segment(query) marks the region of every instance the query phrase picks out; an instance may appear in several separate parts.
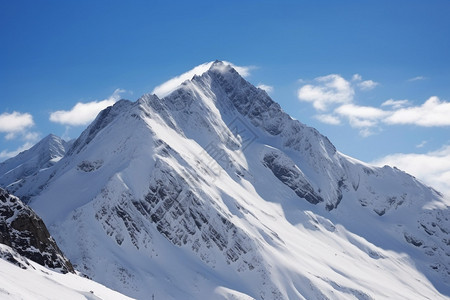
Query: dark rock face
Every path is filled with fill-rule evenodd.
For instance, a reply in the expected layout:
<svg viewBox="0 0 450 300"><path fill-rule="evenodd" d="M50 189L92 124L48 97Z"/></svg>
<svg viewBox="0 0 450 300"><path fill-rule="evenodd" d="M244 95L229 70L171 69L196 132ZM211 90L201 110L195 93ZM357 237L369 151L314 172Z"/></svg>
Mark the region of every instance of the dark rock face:
<svg viewBox="0 0 450 300"><path fill-rule="evenodd" d="M103 161L101 160L97 160L95 161L82 161L77 167L78 170L85 172L90 172L94 171L98 169L103 165Z"/></svg>
<svg viewBox="0 0 450 300"><path fill-rule="evenodd" d="M207 249L213 247L217 247L224 255L227 263L235 262L241 258L243 259L243 263L251 271L254 267L253 263L243 258L245 254L251 251L251 244L244 232L238 228L218 211L211 211L205 210L206 203L190 190L186 188L186 184L183 179L175 175L162 171L160 177L165 180L158 180L150 186L150 190L144 200L132 203L143 215L148 215L153 223L155 223L158 231L174 244L178 246L186 245L190 245L195 252L199 252L200 245L205 245Z"/></svg>
<svg viewBox="0 0 450 300"><path fill-rule="evenodd" d="M34 269L34 267L29 263L28 259L23 256L19 254L13 249L9 247L5 247L4 246L0 247L0 259L6 260L7 261L21 268L22 269L27 269L30 267Z"/></svg>
<svg viewBox="0 0 450 300"><path fill-rule="evenodd" d="M419 247L423 245L423 242L420 240L416 238L409 234L406 234L405 232L404 236L406 241L407 242L417 247Z"/></svg>
<svg viewBox="0 0 450 300"><path fill-rule="evenodd" d="M0 243L9 246L21 255L42 265L54 269L59 269L62 273L75 272L70 262L63 254L52 237L50 235L43 221L27 206L18 198L10 194L6 191L0 188Z"/></svg>
<svg viewBox="0 0 450 300"><path fill-rule="evenodd" d="M293 190L298 196L313 204L319 203L323 201L322 197L316 194L313 188L306 180L301 172L299 168L294 165L283 162L281 157L276 153L271 153L264 156L263 161L264 165L271 170L275 177L279 179L283 183Z"/></svg>

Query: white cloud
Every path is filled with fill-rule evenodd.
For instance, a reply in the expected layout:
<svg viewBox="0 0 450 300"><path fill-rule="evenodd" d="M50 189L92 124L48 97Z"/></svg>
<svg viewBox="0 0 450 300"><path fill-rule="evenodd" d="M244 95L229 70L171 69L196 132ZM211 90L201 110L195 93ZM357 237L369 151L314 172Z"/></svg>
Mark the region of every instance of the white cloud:
<svg viewBox="0 0 450 300"><path fill-rule="evenodd" d="M377 108L366 106L360 106L353 104L353 99L355 92L355 87L359 87L362 91L372 89L379 84L371 80L362 81L362 76L359 74L353 74L351 83L335 73L334 74L316 78L317 85L305 85L298 90L298 98L302 101L312 102L317 111L327 111L332 104L342 104L334 110L334 114L321 114L313 116L320 121L332 125L337 125L341 124L341 117L347 118L351 126L359 129L361 136L369 136L375 132L368 129L377 125L380 118L387 116L388 112L382 110Z"/></svg>
<svg viewBox="0 0 450 300"><path fill-rule="evenodd" d="M23 146L16 150L12 151L3 150L0 154L0 159L9 158L30 147L39 139L39 133L27 131L35 125L33 119L32 115L28 113L21 113L15 111L11 113L4 113L0 115L0 132L6 133L5 138L7 140L12 140L18 138L20 138L27 143Z"/></svg>
<svg viewBox="0 0 450 300"><path fill-rule="evenodd" d="M331 74L326 76L318 77L314 80L318 83L315 85L305 85L298 90L298 97L300 101L312 102L313 106L320 111L325 111L330 104L341 103L339 104L353 102L354 90L349 82L339 75L335 74Z"/></svg>
<svg viewBox="0 0 450 300"><path fill-rule="evenodd" d="M420 126L428 127L441 126L450 126L450 102L441 101L438 97L433 96L429 98L426 102L419 106L404 108L399 109L393 112L389 117L384 120L387 124L412 124Z"/></svg>
<svg viewBox="0 0 450 300"><path fill-rule="evenodd" d="M16 134L25 130L34 125L34 123L32 115L28 113L21 113L15 111L11 113L4 113L0 115L0 132L7 133L7 139L11 139L15 137Z"/></svg>
<svg viewBox="0 0 450 300"><path fill-rule="evenodd" d="M301 87L298 91L298 97L300 101L311 102L316 110L322 112L327 112L332 105L340 105L334 110L334 114L320 114L314 117L324 123L334 125L338 125L344 116L352 127L360 129L361 135L368 136L374 132L368 128L373 128L380 125L381 123L391 125L397 124L412 125L427 127L450 126L450 102L442 101L437 97L431 97L421 105L417 106L411 106L410 100L396 100L390 99L382 103L380 108L369 106L360 106L354 103L355 86L363 90L368 90L373 88L379 84L375 81L369 80L362 81L362 77L359 73L352 76L352 81L348 81L339 75L335 74L319 77L315 79L316 84L308 84Z"/></svg>
<svg viewBox="0 0 450 300"><path fill-rule="evenodd" d="M367 137L372 135L375 134L374 130L371 129L373 128L369 128L365 127L367 128L362 128L359 130L359 134L363 137Z"/></svg>
<svg viewBox="0 0 450 300"><path fill-rule="evenodd" d="M382 103L380 107L366 106L360 106L355 103L354 98L356 87L363 91L375 88L379 83L372 80L364 80L360 74L354 74L349 82L338 74L331 74L325 76L314 78L314 84L306 84L298 89L298 98L300 101L311 102L316 110L321 113L313 117L320 121L332 125L339 125L345 118L353 128L357 128L362 136L368 136L382 129L381 125L413 125L427 127L450 126L450 102L442 101L437 97L432 97L425 101L422 105L412 106L409 100L398 100L390 99ZM427 79L422 76L418 76L409 80L412 81ZM305 83L302 79L298 83Z"/></svg>
<svg viewBox="0 0 450 300"><path fill-rule="evenodd" d="M263 84L259 84L258 86L257 84L257 88L259 88L265 90L268 94L272 93L274 89L273 86L271 86Z"/></svg>
<svg viewBox="0 0 450 300"><path fill-rule="evenodd" d="M390 106L394 109L396 109L401 108L410 104L411 103L407 100L397 100L389 99L381 104L381 106Z"/></svg>
<svg viewBox="0 0 450 300"><path fill-rule="evenodd" d="M359 74L354 74L352 77L352 81L357 83L355 84L362 90L370 90L376 87L379 83L376 82L372 80L368 80L362 81L362 76Z"/></svg>
<svg viewBox="0 0 450 300"><path fill-rule="evenodd" d="M375 127L373 126L377 125L377 120L371 119L369 119L359 118L355 116L356 117L349 117L349 122L352 127L357 128L368 129L368 127Z"/></svg>
<svg viewBox="0 0 450 300"><path fill-rule="evenodd" d="M251 75L250 71L256 68L255 66L238 66L226 61L223 61L224 63L232 66L241 76L246 77L247 77Z"/></svg>
<svg viewBox="0 0 450 300"><path fill-rule="evenodd" d="M338 117L331 114L318 114L320 115L315 115L314 117L321 122L324 123L332 125L337 125L341 124L341 120Z"/></svg>
<svg viewBox="0 0 450 300"><path fill-rule="evenodd" d="M384 110L380 108L369 106L361 106L353 104L344 104L335 109L334 113L340 116L348 119L349 123L352 127L360 129L360 135L367 136L374 132L368 129L379 126L382 123L392 125L408 125L408 124L426 127L450 126L450 102L441 101L436 97L431 97L426 102L419 106L407 107L403 107L411 102L407 100L387 100L380 106L390 106L393 110Z"/></svg>
<svg viewBox="0 0 450 300"><path fill-rule="evenodd" d="M422 154L408 153L410 154L399 153L386 156L373 162L373 164L380 166L387 165L395 166L402 170L403 170L418 178L427 184L434 187L434 188L450 197L450 145L446 145L438 150Z"/></svg>
<svg viewBox="0 0 450 300"><path fill-rule="evenodd" d="M17 132L10 132L6 134L5 137L6 140L11 140L16 138L17 136Z"/></svg>
<svg viewBox="0 0 450 300"><path fill-rule="evenodd" d="M86 125L93 121L99 112L107 107L112 105L116 102L121 99L121 94L126 91L121 89L116 89L110 97L101 101L94 101L86 103L77 103L71 110L67 111L62 110L53 112L50 115L50 121L61 124L66 125L75 126Z"/></svg>
<svg viewBox="0 0 450 300"><path fill-rule="evenodd" d="M425 140L420 143L421 144L416 145L416 148L422 148L426 145L428 141Z"/></svg>
<svg viewBox="0 0 450 300"><path fill-rule="evenodd" d="M39 140L40 136L41 135L37 132L26 132L25 134L24 132L22 139L29 142L37 142Z"/></svg>
<svg viewBox="0 0 450 300"><path fill-rule="evenodd" d="M189 71L186 72L178 76L172 78L158 86L154 88L151 93L156 95L161 98L166 96L176 89L180 85L185 81L192 79L195 75L200 76L204 73L208 71L214 62L208 62L195 67ZM241 76L246 77L250 75L250 70L254 68L253 66L237 66L229 62L223 61L224 65L229 65L235 69Z"/></svg>
<svg viewBox="0 0 450 300"><path fill-rule="evenodd" d="M352 81L360 81L362 80L362 76L359 74L354 74L352 77Z"/></svg>
<svg viewBox="0 0 450 300"><path fill-rule="evenodd" d="M353 104L346 104L335 109L335 113L349 119L350 125L356 128L372 127L378 125L380 121L390 125L399 124L408 124L426 127L450 126L450 102L440 101L438 97L431 97L426 102L419 106L407 107L402 106L409 104L409 100L387 100L380 106L391 106L394 110L384 110L379 108L368 106L360 106Z"/></svg>
<svg viewBox="0 0 450 300"><path fill-rule="evenodd" d="M377 126L380 120L390 114L388 112L378 108L367 106L360 106L352 104L347 104L339 107L334 112L339 115L348 119L350 126L354 127L359 129L359 133L364 137L374 134L374 130L370 128Z"/></svg>
<svg viewBox="0 0 450 300"><path fill-rule="evenodd" d="M411 78L406 81L409 81L411 82L416 81L424 80L427 78L423 76L417 76L412 78Z"/></svg>
<svg viewBox="0 0 450 300"><path fill-rule="evenodd" d="M0 161L10 158L15 156L21 152L27 150L32 147L35 143L39 141L41 135L37 132L28 132L25 130L16 134L11 138L9 139L15 138L19 136L22 141L24 141L24 144L15 150L10 151L6 150L2 150L0 153Z"/></svg>
<svg viewBox="0 0 450 300"><path fill-rule="evenodd" d="M379 83L376 82L372 80L365 80L367 81L363 81L359 83L358 82L358 87L362 90L370 90L376 87Z"/></svg>
<svg viewBox="0 0 450 300"><path fill-rule="evenodd" d="M385 116L389 113L381 109L369 106L360 106L352 104L347 104L339 107L335 110L335 112L341 115L348 117L358 117L356 118L375 120L381 118Z"/></svg>

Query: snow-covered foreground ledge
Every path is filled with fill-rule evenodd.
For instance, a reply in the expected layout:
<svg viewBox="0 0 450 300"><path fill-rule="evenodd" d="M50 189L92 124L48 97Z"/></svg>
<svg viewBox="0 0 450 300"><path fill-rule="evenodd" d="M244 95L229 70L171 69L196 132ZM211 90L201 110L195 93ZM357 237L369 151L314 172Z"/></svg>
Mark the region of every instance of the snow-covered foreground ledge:
<svg viewBox="0 0 450 300"><path fill-rule="evenodd" d="M72 273L62 274L51 270L40 265L17 254L14 250L7 246L0 244L0 252L4 254L9 253L13 256L15 260L22 264L26 269L20 267L3 259L0 259L0 299L6 300L11 299L39 300L42 299L63 299L67 300L78 299L109 299L132 299L91 280Z"/></svg>

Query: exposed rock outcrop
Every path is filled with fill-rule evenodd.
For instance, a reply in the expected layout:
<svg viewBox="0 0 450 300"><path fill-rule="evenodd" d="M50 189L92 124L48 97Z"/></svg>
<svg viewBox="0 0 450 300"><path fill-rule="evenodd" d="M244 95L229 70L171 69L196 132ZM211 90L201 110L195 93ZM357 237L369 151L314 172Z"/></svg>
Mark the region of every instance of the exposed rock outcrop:
<svg viewBox="0 0 450 300"><path fill-rule="evenodd" d="M63 254L52 237L50 235L42 219L38 217L34 211L23 203L20 199L10 194L5 190L0 188L0 243L9 246L21 255L42 265L53 269L57 269L63 273L74 272L73 267L70 262Z"/></svg>

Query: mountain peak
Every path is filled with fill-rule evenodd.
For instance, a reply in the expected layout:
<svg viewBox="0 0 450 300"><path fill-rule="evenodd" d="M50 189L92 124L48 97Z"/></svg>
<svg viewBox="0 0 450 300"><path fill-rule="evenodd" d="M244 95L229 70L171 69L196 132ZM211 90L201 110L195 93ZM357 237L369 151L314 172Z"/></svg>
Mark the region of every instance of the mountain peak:
<svg viewBox="0 0 450 300"><path fill-rule="evenodd" d="M234 65L229 62L217 60L201 64L186 72L174 77L154 88L151 94L156 94L160 99L170 94L185 82L193 79L196 77L202 76L205 73L211 70L231 71Z"/></svg>
<svg viewBox="0 0 450 300"><path fill-rule="evenodd" d="M31 148L20 153L18 155L0 163L0 186L7 187L10 191L15 192L22 184L24 178L31 176L40 171L49 168L65 156L66 152L71 145L71 143L63 140L59 137L53 134L49 134ZM26 202L27 197L23 197L22 200Z"/></svg>
<svg viewBox="0 0 450 300"><path fill-rule="evenodd" d="M216 61L212 62L210 67L209 70L215 70L217 69L223 72L229 72L233 70L234 70L233 65L232 63L224 61L218 60L214 60Z"/></svg>
<svg viewBox="0 0 450 300"><path fill-rule="evenodd" d="M328 139L316 130L293 119L265 92L244 79L232 65L223 61L215 61L198 66L158 87L165 96L146 94L136 102L122 100L102 111L95 120L81 135L63 159L47 169L24 178L22 193L32 191L30 205L48 224L66 255L86 274L133 296L144 299L159 286L160 298L218 298L216 292L227 291L223 298L236 298L243 293L254 299L325 298L417 298L417 294L434 299L444 298L433 287L436 282L449 292L450 263L447 249L450 238L450 217L448 208L428 208L425 204L440 201L440 196L410 176L388 167L376 168L346 157L337 151ZM367 274L348 268L348 264L357 265Z"/></svg>

